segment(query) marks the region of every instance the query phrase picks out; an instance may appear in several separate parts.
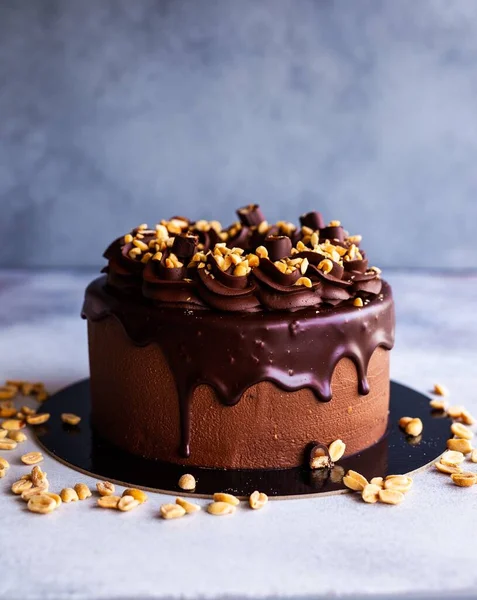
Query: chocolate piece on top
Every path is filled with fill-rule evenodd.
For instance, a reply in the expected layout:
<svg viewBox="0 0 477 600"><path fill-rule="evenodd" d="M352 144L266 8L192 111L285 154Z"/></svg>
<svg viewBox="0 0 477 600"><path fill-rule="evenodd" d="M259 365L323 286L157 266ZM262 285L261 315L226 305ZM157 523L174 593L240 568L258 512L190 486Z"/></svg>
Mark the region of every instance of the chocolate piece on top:
<svg viewBox="0 0 477 600"><path fill-rule="evenodd" d="M194 254L199 240L198 236L191 233L184 233L175 237L172 247L172 252L177 256L183 258L191 258Z"/></svg>
<svg viewBox="0 0 477 600"><path fill-rule="evenodd" d="M333 241L343 242L345 238L345 231L341 225L328 225L328 226L320 229L320 241L330 240Z"/></svg>
<svg viewBox="0 0 477 600"><path fill-rule="evenodd" d="M251 204L237 210L237 214L240 220L243 225L248 227L257 226L266 219L265 218L259 206L255 204Z"/></svg>
<svg viewBox="0 0 477 600"><path fill-rule="evenodd" d="M267 249L269 257L271 261L277 261L290 255L292 247L292 242L288 236L272 235L266 238L263 245Z"/></svg>
<svg viewBox="0 0 477 600"><path fill-rule="evenodd" d="M325 225L324 220L320 212L314 211L310 212L300 216L300 224L305 227L308 227L314 231L322 229Z"/></svg>

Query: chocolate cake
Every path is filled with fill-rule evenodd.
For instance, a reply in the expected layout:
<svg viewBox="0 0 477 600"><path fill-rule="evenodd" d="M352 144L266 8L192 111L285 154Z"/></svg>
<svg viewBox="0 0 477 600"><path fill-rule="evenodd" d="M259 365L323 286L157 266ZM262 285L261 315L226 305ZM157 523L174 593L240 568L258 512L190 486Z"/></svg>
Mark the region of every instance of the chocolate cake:
<svg viewBox="0 0 477 600"><path fill-rule="evenodd" d="M188 465L225 468L281 468L302 465L311 443L329 443L340 437L346 444L347 456L376 443L386 432L389 403L389 352L394 342L394 308L390 286L381 279L379 268L369 266L365 252L360 248L361 236L350 236L337 220L326 224L318 211L302 215L299 227L283 221L270 226L256 204L237 210L239 220L224 230L218 221L190 221L182 216L164 220L151 229L142 224L107 247L104 275L91 283L86 291L83 315L88 321L93 426L99 435L121 448L148 458Z"/></svg>

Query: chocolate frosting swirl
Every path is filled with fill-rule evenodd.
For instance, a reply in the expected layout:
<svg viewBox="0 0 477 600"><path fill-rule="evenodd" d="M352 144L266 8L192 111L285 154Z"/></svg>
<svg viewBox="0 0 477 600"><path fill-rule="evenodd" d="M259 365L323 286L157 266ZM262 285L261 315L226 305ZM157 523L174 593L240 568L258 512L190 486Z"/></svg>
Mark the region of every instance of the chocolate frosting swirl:
<svg viewBox="0 0 477 600"><path fill-rule="evenodd" d="M313 211L300 216L300 223L303 227L307 227L315 231L320 230L325 227L324 221L320 212Z"/></svg>
<svg viewBox="0 0 477 600"><path fill-rule="evenodd" d="M366 302L381 293L382 283L379 269L369 268L366 254L356 246L359 236L350 237L338 221L325 225L322 215L317 210L300 216L301 230L290 223L268 224L259 206L252 204L238 210L239 223L223 230L218 222L197 221L192 223L184 217L174 217L168 221L161 221L152 231L144 225L113 241L104 253L109 265L102 270L107 274L108 285L114 293L140 295L153 301L156 306L178 305L228 312L279 310L296 311L304 308L351 303L357 295Z"/></svg>

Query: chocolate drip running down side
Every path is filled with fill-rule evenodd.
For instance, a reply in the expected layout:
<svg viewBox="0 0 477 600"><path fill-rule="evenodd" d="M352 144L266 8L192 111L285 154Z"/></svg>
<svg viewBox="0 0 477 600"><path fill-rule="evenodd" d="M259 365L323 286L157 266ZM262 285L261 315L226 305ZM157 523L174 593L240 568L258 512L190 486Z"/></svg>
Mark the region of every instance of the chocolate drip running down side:
<svg viewBox="0 0 477 600"><path fill-rule="evenodd" d="M394 340L394 312L391 289L384 281L381 292L361 309L348 304L332 308L306 308L285 319L280 311L232 313L155 306L145 298L118 295L106 285L106 277L100 277L87 287L82 316L94 322L112 316L118 320L133 343L139 346L155 343L159 345L173 374L179 396L181 427L181 456L190 456L190 404L195 388L203 384L211 385L222 404L234 406L248 388L260 382L269 381L290 392L306 388L311 389L318 400L326 402L332 398L331 379L335 367L342 358L350 358L357 368L359 394L368 394L367 369L371 357L378 346L391 350Z"/></svg>

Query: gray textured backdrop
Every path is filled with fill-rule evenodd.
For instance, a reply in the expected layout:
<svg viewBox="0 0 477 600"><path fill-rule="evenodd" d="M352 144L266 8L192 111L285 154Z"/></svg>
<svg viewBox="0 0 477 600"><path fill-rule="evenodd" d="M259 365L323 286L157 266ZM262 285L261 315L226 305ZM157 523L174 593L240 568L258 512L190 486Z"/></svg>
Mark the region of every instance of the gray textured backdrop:
<svg viewBox="0 0 477 600"><path fill-rule="evenodd" d="M299 213L317 207L329 218L340 218L353 233L362 233L374 263L397 266L477 267L475 231L477 223L477 0L0 0L0 266L97 265L107 241L134 225L178 213L232 221L234 208L250 201L262 203L269 220L294 219Z"/></svg>

